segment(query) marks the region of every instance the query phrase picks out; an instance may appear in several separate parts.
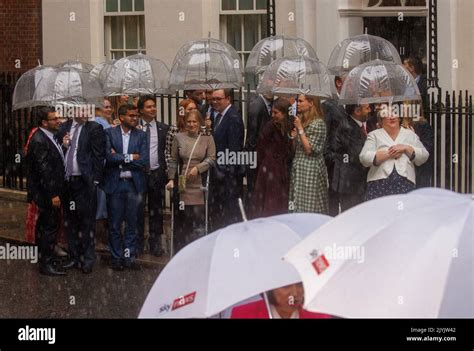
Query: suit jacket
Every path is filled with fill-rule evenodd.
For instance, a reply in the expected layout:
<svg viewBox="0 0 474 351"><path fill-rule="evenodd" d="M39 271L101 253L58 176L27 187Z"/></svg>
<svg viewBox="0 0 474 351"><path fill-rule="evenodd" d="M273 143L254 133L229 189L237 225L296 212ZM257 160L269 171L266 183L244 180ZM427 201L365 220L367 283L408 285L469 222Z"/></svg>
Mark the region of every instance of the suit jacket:
<svg viewBox="0 0 474 351"><path fill-rule="evenodd" d="M28 202L34 201L40 207L52 207L52 198L57 196L61 197L64 193L64 186L65 170L63 158L59 150L42 130L38 129L30 139L26 161L28 166L27 183L27 198Z"/></svg>
<svg viewBox="0 0 474 351"><path fill-rule="evenodd" d="M106 157L105 180L103 189L108 194L114 193L119 184L121 171L131 171L134 184L138 193L142 193L146 192L146 184L145 171L149 164L149 147L146 135L143 131L136 129L131 130L128 150L123 151L122 130L121 126L116 126L118 127L106 129ZM124 154L140 154L140 159L127 162L128 157ZM112 148L116 152L112 154Z"/></svg>
<svg viewBox="0 0 474 351"><path fill-rule="evenodd" d="M231 315L231 319L269 319L269 315L265 303L262 299L248 304L235 307L232 311ZM311 312L301 309L299 312L299 319L329 319L334 317L326 314L316 313Z"/></svg>
<svg viewBox="0 0 474 351"><path fill-rule="evenodd" d="M84 181L88 184L92 186L94 181L100 183L103 181L105 155L106 141L104 129L101 125L94 121L86 121L83 126L78 140L77 149L77 162ZM62 124L58 133L58 138L61 142L66 133L70 133L73 121L69 119L66 123ZM66 155L67 148L64 154Z"/></svg>
<svg viewBox="0 0 474 351"><path fill-rule="evenodd" d="M345 194L364 194L366 190L367 176L368 170L360 163L359 155L367 138L357 123L348 115L345 121L341 123L336 132L331 147L334 153L334 173L331 186L334 191Z"/></svg>
<svg viewBox="0 0 474 351"><path fill-rule="evenodd" d="M425 114L428 109L428 93L427 76L423 74L420 76L419 82L417 84L422 99L422 103Z"/></svg>
<svg viewBox="0 0 474 351"><path fill-rule="evenodd" d="M347 117L346 113L343 106L338 104L338 100L332 99L327 99L322 105L325 120L327 129L327 139L326 148L324 153L326 164L328 171L328 175L330 182L334 174L335 153L333 149L332 149L335 136L337 130L340 124L346 121Z"/></svg>
<svg viewBox="0 0 474 351"><path fill-rule="evenodd" d="M257 147L257 142L261 131L263 127L271 118L269 113L265 102L261 96L258 96L250 102L248 110L247 129L246 141L245 146L246 151L255 151Z"/></svg>
<svg viewBox="0 0 474 351"><path fill-rule="evenodd" d="M434 161L433 153L434 155L434 136L432 128L428 122L420 122L414 124L414 129L420 140L430 155L427 161L423 165L416 167L416 184L417 188L428 187L432 187L432 181L434 164L433 159Z"/></svg>
<svg viewBox="0 0 474 351"><path fill-rule="evenodd" d="M234 152L241 152L243 148L244 132L244 125L242 119L235 106L232 105L224 116L217 129L215 127L213 136L216 146L217 161L216 172L218 173L218 177L233 176L239 176L243 174L245 168L240 165L219 164L219 153L221 152L226 153L226 150Z"/></svg>
<svg viewBox="0 0 474 351"><path fill-rule="evenodd" d="M163 123L156 120L156 127L158 138L158 150L157 148L158 155L159 169L160 177L162 176L165 181L167 178L167 166L165 153L166 149L166 140L169 129L169 125ZM148 145L150 150L151 145ZM142 120L142 124L144 123Z"/></svg>

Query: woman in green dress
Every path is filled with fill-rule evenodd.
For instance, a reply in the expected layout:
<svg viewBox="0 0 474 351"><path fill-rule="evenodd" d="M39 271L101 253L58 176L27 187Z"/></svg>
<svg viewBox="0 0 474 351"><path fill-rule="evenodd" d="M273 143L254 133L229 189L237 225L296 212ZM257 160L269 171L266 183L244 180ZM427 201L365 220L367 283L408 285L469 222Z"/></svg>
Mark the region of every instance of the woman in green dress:
<svg viewBox="0 0 474 351"><path fill-rule="evenodd" d="M296 151L292 166L290 185L290 212L308 212L326 214L328 213L328 180L327 171L324 159L324 154L326 138L326 127L320 105L319 98L302 95L298 97L298 115L294 121L295 130L292 133L292 137L296 138Z"/></svg>

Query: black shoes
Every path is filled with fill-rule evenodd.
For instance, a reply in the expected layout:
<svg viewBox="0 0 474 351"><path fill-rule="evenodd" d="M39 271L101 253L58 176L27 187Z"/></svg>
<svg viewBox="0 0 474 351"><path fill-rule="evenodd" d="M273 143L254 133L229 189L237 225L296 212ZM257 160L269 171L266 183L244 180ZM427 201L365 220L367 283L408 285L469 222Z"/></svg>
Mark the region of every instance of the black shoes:
<svg viewBox="0 0 474 351"><path fill-rule="evenodd" d="M79 269L80 268L78 262L77 262L74 260L71 259L62 264L62 268L68 270L68 269L77 268Z"/></svg>
<svg viewBox="0 0 474 351"><path fill-rule="evenodd" d="M141 270L141 268L139 264L134 261L125 261L124 266L125 268L136 271Z"/></svg>
<svg viewBox="0 0 474 351"><path fill-rule="evenodd" d="M50 264L43 264L45 265L40 265L40 267L39 269L41 274L51 276L65 276L66 274L66 272L58 270L54 265Z"/></svg>

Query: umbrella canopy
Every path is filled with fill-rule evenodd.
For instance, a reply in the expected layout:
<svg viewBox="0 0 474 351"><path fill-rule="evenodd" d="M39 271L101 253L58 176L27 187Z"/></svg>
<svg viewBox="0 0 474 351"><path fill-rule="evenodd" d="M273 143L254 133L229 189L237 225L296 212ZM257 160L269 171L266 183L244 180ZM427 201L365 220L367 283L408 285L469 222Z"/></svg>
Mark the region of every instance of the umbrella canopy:
<svg viewBox="0 0 474 351"><path fill-rule="evenodd" d="M306 56L298 56L294 57L287 57L276 60L266 70L257 88L257 93L263 94L282 95L297 95L302 94L310 96L328 97L332 97L331 84L328 72L325 66L319 61Z"/></svg>
<svg viewBox="0 0 474 351"><path fill-rule="evenodd" d="M174 60L173 65L181 59L187 54L197 50L204 49L215 51L220 51L231 57L234 63L234 67L239 70L243 75L244 68L241 62L240 56L234 48L230 45L220 40L215 39L211 38L205 38L198 40L192 41L182 46L176 55Z"/></svg>
<svg viewBox="0 0 474 351"><path fill-rule="evenodd" d="M474 202L471 195L462 195L439 189L424 189L404 195L388 196L364 203L341 214L321 227L293 248L284 258L297 269L303 281L305 292L305 309L351 318L474 318Z"/></svg>
<svg viewBox="0 0 474 351"><path fill-rule="evenodd" d="M300 278L295 270L289 265L281 260L281 256L304 237L331 218L327 216L314 214L298 214L263 218L232 225L191 243L175 255L160 274L150 292L141 310L140 318L204 318L212 316L235 304L265 291L299 282Z"/></svg>
<svg viewBox="0 0 474 351"><path fill-rule="evenodd" d="M168 93L169 70L165 63L158 59L139 53L139 54L126 57L114 62L111 68L106 70L103 74L105 78L103 85L104 92L106 96L135 95L149 95L164 94Z"/></svg>
<svg viewBox="0 0 474 351"><path fill-rule="evenodd" d="M208 89L212 90L219 89L232 88L239 89L242 85L242 76L239 63L234 62L234 59L223 51L211 50L205 48L191 51L187 53L172 66L170 78L170 89L175 90L189 90Z"/></svg>
<svg viewBox="0 0 474 351"><path fill-rule="evenodd" d="M103 88L107 77L112 69L116 61L117 60L110 60L112 61L108 61L100 63L94 66L93 68L89 73L92 78L98 80L102 88Z"/></svg>
<svg viewBox="0 0 474 351"><path fill-rule="evenodd" d="M360 65L377 59L398 64L402 64L400 57L395 47L388 41L380 37L364 34L345 39L338 44L333 50L328 62L328 68L331 74L341 76L346 74L356 67Z"/></svg>
<svg viewBox="0 0 474 351"><path fill-rule="evenodd" d="M389 62L378 60L374 60L354 68L348 75L345 80L341 91L339 104L357 104L386 103L421 100L420 92L412 75L401 65Z"/></svg>
<svg viewBox="0 0 474 351"><path fill-rule="evenodd" d="M68 61L58 64L57 67L62 68L73 68L80 71L86 72L88 73L92 71L94 67L92 64L81 62L77 60L73 61L73 60L69 61Z"/></svg>
<svg viewBox="0 0 474 351"><path fill-rule="evenodd" d="M96 99L104 95L97 80L91 78L88 73L71 68L62 68L47 66L40 66L27 72L21 76L16 85L13 96L13 109L28 108L36 106L66 104L70 104L74 105L87 103L94 104L98 101Z"/></svg>
<svg viewBox="0 0 474 351"><path fill-rule="evenodd" d="M252 50L247 61L245 69L245 73L255 74L261 76L263 73L272 62L286 56L290 57L297 56L306 56L317 60L318 58L315 51L308 42L303 39L280 35L268 37L263 39L256 44Z"/></svg>

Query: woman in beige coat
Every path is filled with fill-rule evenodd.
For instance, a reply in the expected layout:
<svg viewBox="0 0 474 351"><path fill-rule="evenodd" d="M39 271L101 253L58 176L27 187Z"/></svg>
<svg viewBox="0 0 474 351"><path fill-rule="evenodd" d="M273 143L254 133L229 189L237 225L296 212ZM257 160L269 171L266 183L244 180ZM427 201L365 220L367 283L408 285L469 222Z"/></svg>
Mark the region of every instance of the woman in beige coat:
<svg viewBox="0 0 474 351"><path fill-rule="evenodd" d="M216 159L216 150L214 141L212 136L208 135L201 135L200 130L202 123L202 117L199 111L193 110L185 115L186 131L177 134L173 140L171 151L171 157L169 163L167 188L171 190L174 186L179 186L179 196L180 200L178 208L177 219L177 225L174 245L176 252L191 242L204 234L203 225L205 221L204 194L202 187L202 175L207 172L214 163ZM179 167L179 184L176 185L174 180Z"/></svg>

